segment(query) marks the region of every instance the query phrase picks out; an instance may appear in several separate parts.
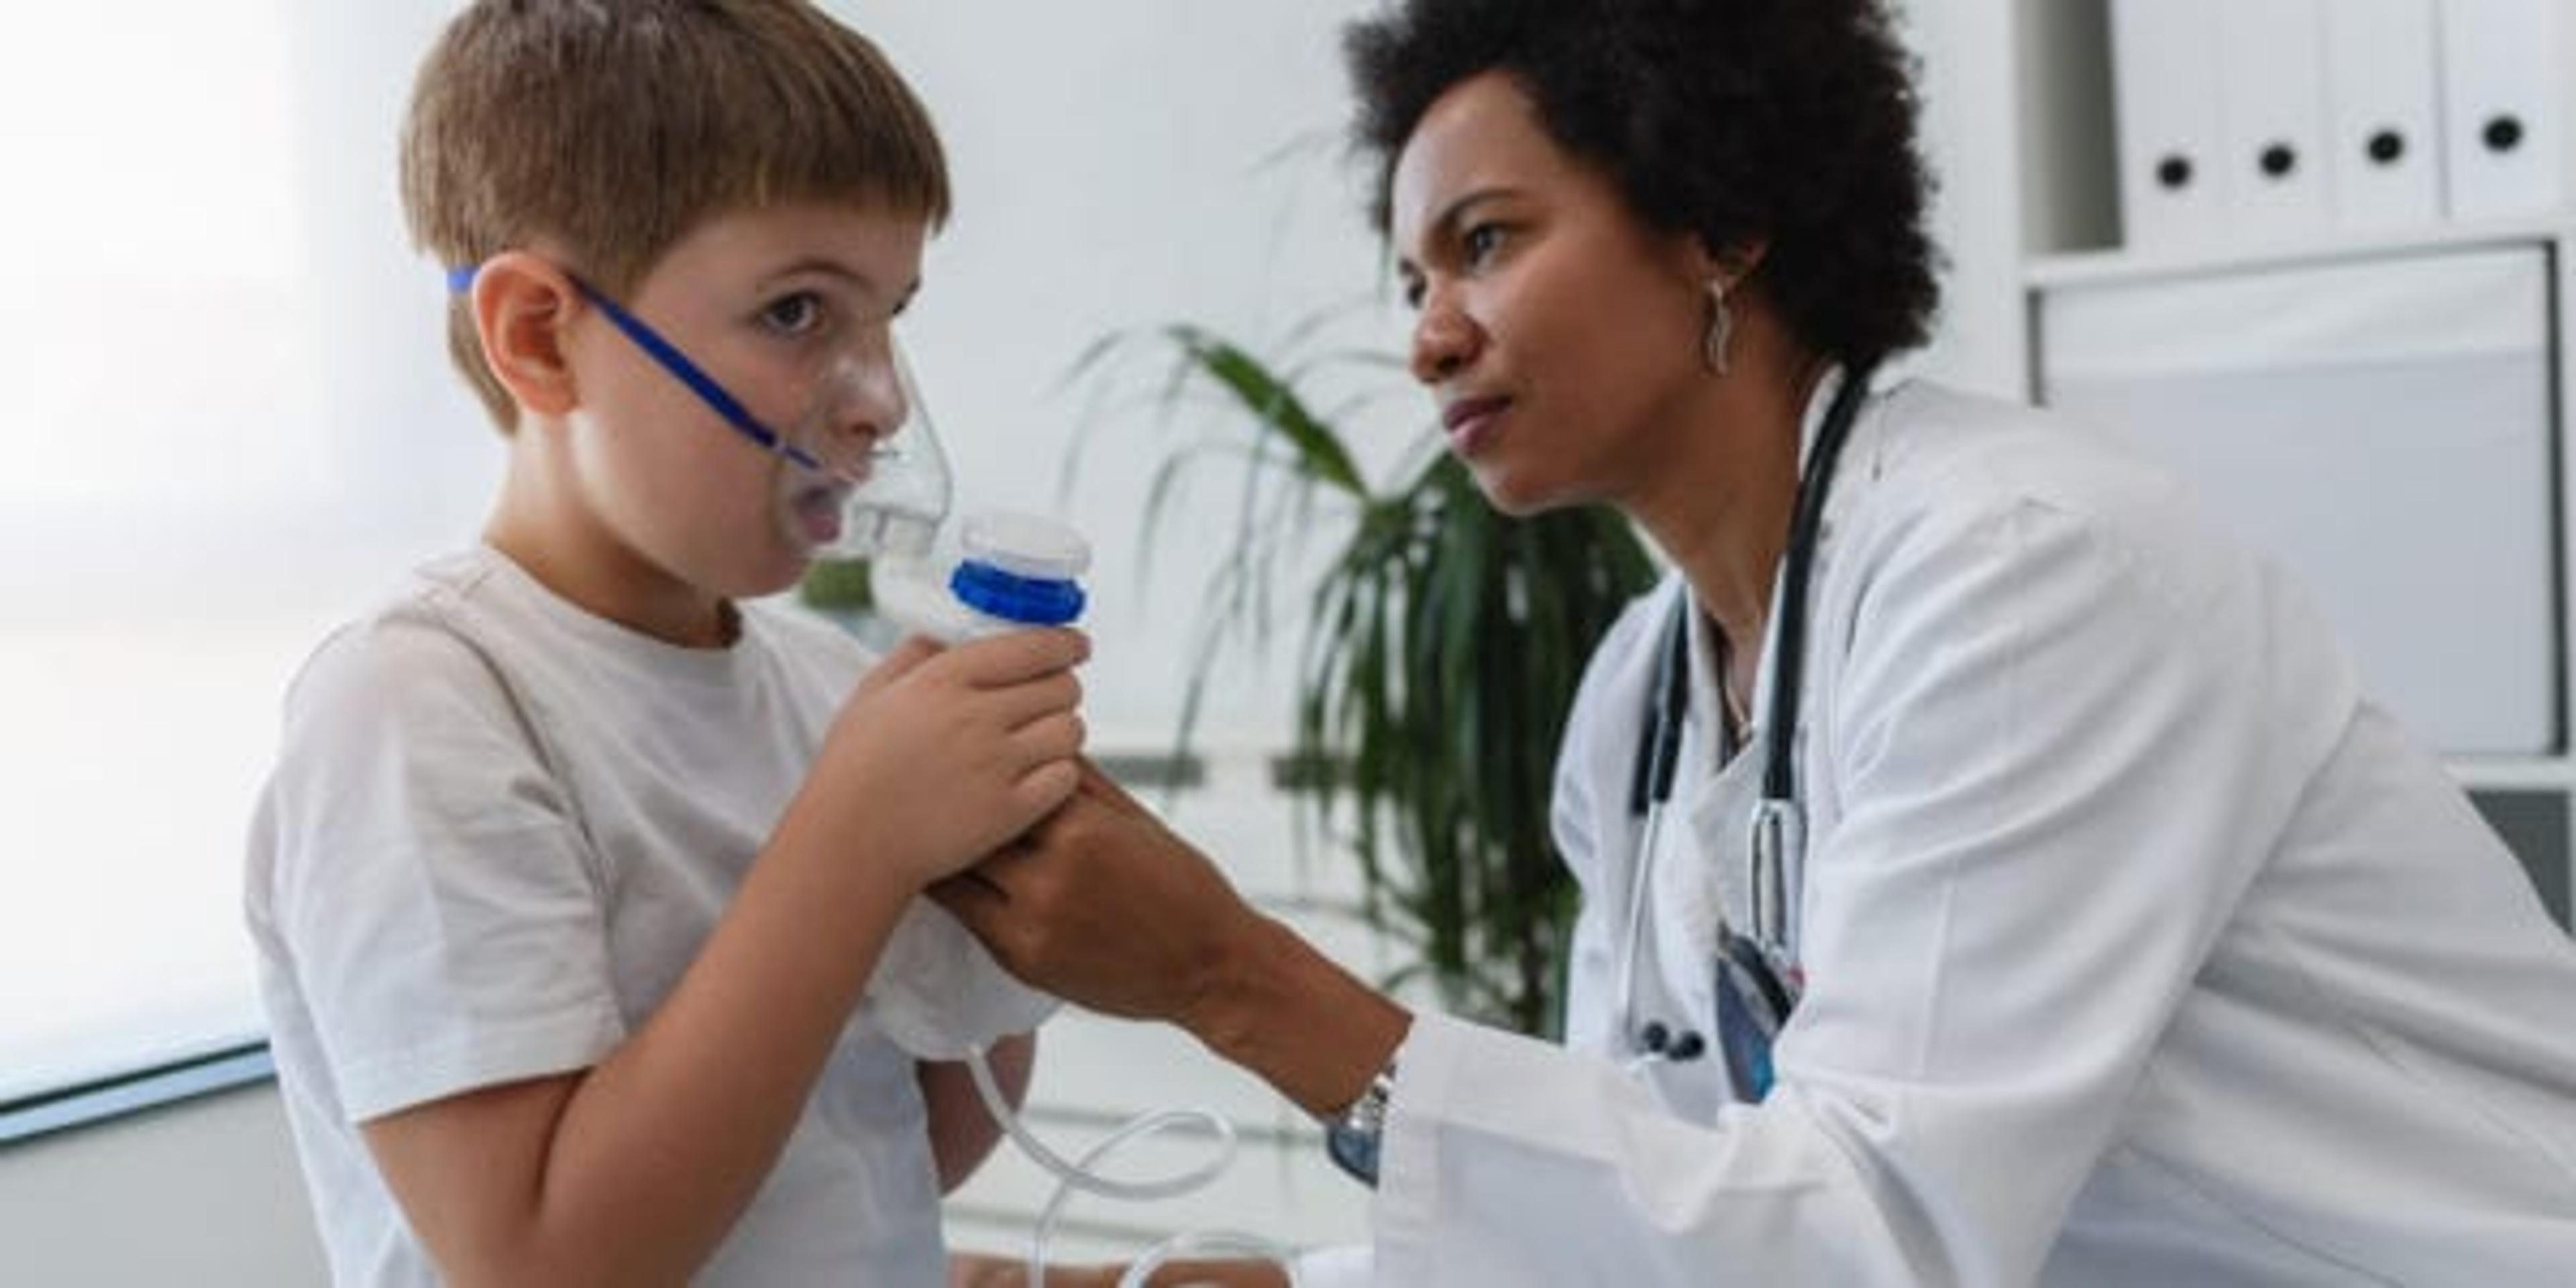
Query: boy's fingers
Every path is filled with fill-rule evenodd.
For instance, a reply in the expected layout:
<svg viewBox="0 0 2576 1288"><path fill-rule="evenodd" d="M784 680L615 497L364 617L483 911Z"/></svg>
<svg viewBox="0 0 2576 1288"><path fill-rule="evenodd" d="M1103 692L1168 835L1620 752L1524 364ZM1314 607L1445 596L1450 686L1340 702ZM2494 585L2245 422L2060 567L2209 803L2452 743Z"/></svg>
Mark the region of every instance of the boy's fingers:
<svg viewBox="0 0 2576 1288"><path fill-rule="evenodd" d="M926 887L924 893L953 916L972 933L989 943L1007 914L1009 900L999 887L974 869L942 879Z"/></svg>
<svg viewBox="0 0 2576 1288"><path fill-rule="evenodd" d="M857 687L858 694L871 693L890 684L942 651L942 646L936 641L920 636L908 636L862 677Z"/></svg>
<svg viewBox="0 0 2576 1288"><path fill-rule="evenodd" d="M1011 631L1003 635L965 642L949 650L953 663L968 681L984 688L1014 685L1077 665L1089 659L1090 643L1085 634L1070 628L1054 627Z"/></svg>
<svg viewBox="0 0 2576 1288"><path fill-rule="evenodd" d="M985 699L992 713L1006 729L1018 729L1029 724L1079 709L1083 693L1081 684L1071 671L1059 671L1031 682L993 691Z"/></svg>
<svg viewBox="0 0 2576 1288"><path fill-rule="evenodd" d="M1074 796L1079 784L1079 772L1072 759L1049 759L1038 765L1022 777L1015 788L1021 802L1029 809L1033 822L1041 820ZM1078 726L1074 736L1079 736Z"/></svg>
<svg viewBox="0 0 2576 1288"><path fill-rule="evenodd" d="M1066 709L1022 725L1013 731L1011 739L1017 750L1033 764L1050 764L1061 761L1071 769L1074 758L1079 755L1087 735L1087 726L1079 714ZM1067 795L1081 783L1075 776L1067 781Z"/></svg>
<svg viewBox="0 0 2576 1288"><path fill-rule="evenodd" d="M1080 762L1080 789L1083 794L1094 797L1115 810L1132 816L1150 816L1150 812L1094 762L1085 757Z"/></svg>

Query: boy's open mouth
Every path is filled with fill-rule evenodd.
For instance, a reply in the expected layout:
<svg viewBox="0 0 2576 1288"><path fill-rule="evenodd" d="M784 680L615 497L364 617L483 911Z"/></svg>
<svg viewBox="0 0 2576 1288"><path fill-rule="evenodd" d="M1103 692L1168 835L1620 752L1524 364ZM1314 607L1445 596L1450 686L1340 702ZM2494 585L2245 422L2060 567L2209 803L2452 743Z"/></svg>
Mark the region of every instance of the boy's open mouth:
<svg viewBox="0 0 2576 1288"><path fill-rule="evenodd" d="M839 542L843 534L844 506L855 485L846 483L819 482L798 488L792 493L790 503L796 531L811 545L826 546Z"/></svg>

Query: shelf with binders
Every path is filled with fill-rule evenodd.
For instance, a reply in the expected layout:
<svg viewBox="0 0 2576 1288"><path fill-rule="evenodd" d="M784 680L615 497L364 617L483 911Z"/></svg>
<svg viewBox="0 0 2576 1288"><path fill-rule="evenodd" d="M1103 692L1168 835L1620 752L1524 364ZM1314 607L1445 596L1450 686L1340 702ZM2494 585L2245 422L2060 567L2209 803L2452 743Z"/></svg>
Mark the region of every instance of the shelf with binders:
<svg viewBox="0 0 2576 1288"><path fill-rule="evenodd" d="M2022 263L2021 284L2031 293L2096 286L2141 283L2497 248L2562 244L2576 238L2576 216L2542 215L2396 229L2349 231L2271 241L2238 241L2211 247L2134 249L2117 246L2030 255Z"/></svg>
<svg viewBox="0 0 2576 1288"><path fill-rule="evenodd" d="M2442 58L2438 26L2451 4L2482 9L2481 20L2538 21L2522 44L2576 70L2576 15L2559 0L1917 0L1909 8L1925 67L1927 127L1942 180L1943 240L1952 257L1947 322L1933 365L1946 378L2051 403L2157 453L2321 601L2382 701L2427 740L2528 867L2546 905L2566 924L2575 880L2575 641L2568 630L2576 444L2563 430L2567 392L2576 388L2566 309L2576 293L2576 141L2576 74L2550 76L2515 145L2553 151L2558 195L2486 212L2446 191L2398 213L2337 214L2334 196L2286 223L2276 209L2237 227L2147 230L2126 203L2117 39L2150 5L2202 43L2178 55L2187 74L2220 78L2231 64L2298 85L2282 68L2314 56L2306 81L2323 94L2334 73L2325 47L2358 16L2394 28L2421 21L2433 34L2377 60ZM2434 157L2453 147L2428 62L2415 92L2436 98ZM2302 154L2301 172L2320 180L2337 158ZM2250 175L2263 163L2259 148L2238 159ZM2291 48L2293 30L2311 32L2312 49Z"/></svg>
<svg viewBox="0 0 2576 1288"><path fill-rule="evenodd" d="M1968 9L1990 8L2012 46L2013 70L1989 92L2007 101L1977 128L2010 130L2004 157L1986 166L2018 199L2018 256L2045 263L2072 252L2116 251L2155 263L2222 262L2314 244L2351 248L2488 236L2520 226L2563 222L2576 205L2576 50L2576 19L2559 0L1968 0Z"/></svg>

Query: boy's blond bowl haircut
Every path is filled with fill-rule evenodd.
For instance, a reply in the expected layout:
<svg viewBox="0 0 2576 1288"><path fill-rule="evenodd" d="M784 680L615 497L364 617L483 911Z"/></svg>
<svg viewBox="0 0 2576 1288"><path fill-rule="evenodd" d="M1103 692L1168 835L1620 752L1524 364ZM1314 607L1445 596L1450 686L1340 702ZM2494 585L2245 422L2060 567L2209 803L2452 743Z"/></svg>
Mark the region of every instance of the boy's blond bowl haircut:
<svg viewBox="0 0 2576 1288"><path fill-rule="evenodd" d="M929 114L875 45L803 0L481 0L452 22L419 71L402 143L400 188L414 243L449 269L543 240L562 249L576 270L613 297L629 294L671 246L710 217L748 208L803 201L847 201L940 224L951 203L946 163ZM470 304L451 300L447 335L452 358L506 433L515 426L516 408L483 359Z"/></svg>

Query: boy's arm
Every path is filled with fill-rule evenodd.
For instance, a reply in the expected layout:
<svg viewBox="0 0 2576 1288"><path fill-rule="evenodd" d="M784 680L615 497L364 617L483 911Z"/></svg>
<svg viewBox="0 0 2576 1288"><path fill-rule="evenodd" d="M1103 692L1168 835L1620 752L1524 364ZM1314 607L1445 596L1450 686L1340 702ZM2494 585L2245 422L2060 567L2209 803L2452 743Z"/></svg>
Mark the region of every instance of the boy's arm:
<svg viewBox="0 0 2576 1288"><path fill-rule="evenodd" d="M1080 740L1079 687L1066 669L1082 655L1079 635L1029 631L924 658L926 649L899 653L863 684L836 723L814 768L695 961L651 1017L602 1062L583 1072L476 1090L371 1120L362 1130L412 1228L451 1284L684 1284L723 1239L772 1167L900 914L923 883L1019 833L1071 792ZM941 800L939 810L887 806Z"/></svg>
<svg viewBox="0 0 2576 1288"><path fill-rule="evenodd" d="M925 1061L918 1064L918 1079L926 1107L931 1141L942 1193L952 1192L974 1174L1003 1135L1001 1125L995 1120L975 1087L966 1063ZM1002 1038L986 1052L997 1086L1014 1113L1024 1104L1035 1059L1036 1034L1030 1033Z"/></svg>

